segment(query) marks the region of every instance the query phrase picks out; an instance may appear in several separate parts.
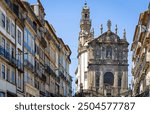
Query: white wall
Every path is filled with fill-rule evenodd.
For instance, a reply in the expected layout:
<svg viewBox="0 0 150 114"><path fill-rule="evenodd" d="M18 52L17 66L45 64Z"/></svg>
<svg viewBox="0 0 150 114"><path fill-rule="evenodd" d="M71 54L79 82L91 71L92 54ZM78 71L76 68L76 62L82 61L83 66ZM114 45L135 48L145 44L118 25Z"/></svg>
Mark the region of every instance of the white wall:
<svg viewBox="0 0 150 114"><path fill-rule="evenodd" d="M87 79L85 82L85 78L84 74L88 69L87 70L88 64L88 56L87 52L85 52L81 54L79 58L80 60L80 65L78 67L78 71L77 75L78 79L78 85L79 83L78 88L79 91L80 87L80 83L84 84L83 85L83 89L88 89L87 83ZM80 80L81 78L81 82Z"/></svg>

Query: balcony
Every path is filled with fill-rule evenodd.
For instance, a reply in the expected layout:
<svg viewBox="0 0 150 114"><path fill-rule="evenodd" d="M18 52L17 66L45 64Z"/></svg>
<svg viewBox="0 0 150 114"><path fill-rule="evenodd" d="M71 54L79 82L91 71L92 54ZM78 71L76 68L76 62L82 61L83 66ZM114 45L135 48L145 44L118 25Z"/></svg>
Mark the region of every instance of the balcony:
<svg viewBox="0 0 150 114"><path fill-rule="evenodd" d="M48 74L53 76L56 77L56 75L54 71L49 67L51 66L45 65L45 72L49 73Z"/></svg>
<svg viewBox="0 0 150 114"><path fill-rule="evenodd" d="M45 72L48 72L46 73L51 74L51 68L47 65L45 65Z"/></svg>
<svg viewBox="0 0 150 114"><path fill-rule="evenodd" d="M35 67L35 73L38 77L42 77L42 72L40 71L41 70Z"/></svg>
<svg viewBox="0 0 150 114"><path fill-rule="evenodd" d="M55 72L49 67L51 66L45 65L45 72L46 72L50 75L56 76Z"/></svg>
<svg viewBox="0 0 150 114"><path fill-rule="evenodd" d="M41 97L45 97L46 95L46 93L42 90L40 90L40 95Z"/></svg>
<svg viewBox="0 0 150 114"><path fill-rule="evenodd" d="M23 69L23 63L22 65L21 61L17 60L17 66L18 70L22 72L23 73L24 72Z"/></svg>
<svg viewBox="0 0 150 114"><path fill-rule="evenodd" d="M1 56L8 60L9 62L10 60L10 53L6 51L3 47L0 46L0 56Z"/></svg>
<svg viewBox="0 0 150 114"><path fill-rule="evenodd" d="M1 56L10 62L12 66L13 65L15 67L16 67L16 63L17 63L15 58L13 57L11 57L10 53L2 47L0 45L0 56Z"/></svg>
<svg viewBox="0 0 150 114"><path fill-rule="evenodd" d="M17 65L17 62L15 58L11 58L10 61L14 67L15 66Z"/></svg>
<svg viewBox="0 0 150 114"><path fill-rule="evenodd" d="M34 67L32 63L27 60L24 61L24 66L29 69L33 71L34 71Z"/></svg>
<svg viewBox="0 0 150 114"><path fill-rule="evenodd" d="M31 48L28 44L29 43L24 42L24 46L29 52L33 54L33 52Z"/></svg>

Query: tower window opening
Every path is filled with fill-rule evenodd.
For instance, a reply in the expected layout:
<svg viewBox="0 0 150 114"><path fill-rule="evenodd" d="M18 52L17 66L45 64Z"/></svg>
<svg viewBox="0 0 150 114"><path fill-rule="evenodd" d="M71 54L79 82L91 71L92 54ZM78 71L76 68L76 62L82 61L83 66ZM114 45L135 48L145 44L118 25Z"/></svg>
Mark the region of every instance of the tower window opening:
<svg viewBox="0 0 150 114"><path fill-rule="evenodd" d="M87 16L89 15L85 14L85 18L89 17Z"/></svg>

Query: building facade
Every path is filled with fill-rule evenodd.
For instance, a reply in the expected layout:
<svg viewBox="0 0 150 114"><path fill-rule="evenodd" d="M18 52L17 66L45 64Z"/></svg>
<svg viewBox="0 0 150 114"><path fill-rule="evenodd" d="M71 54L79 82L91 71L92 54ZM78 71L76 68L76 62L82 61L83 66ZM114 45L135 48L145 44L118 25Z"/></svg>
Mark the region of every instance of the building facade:
<svg viewBox="0 0 150 114"><path fill-rule="evenodd" d="M71 62L70 58L71 52L70 48L63 41L63 40L57 37L55 30L51 24L45 19L45 13L44 8L39 0L38 0L36 4L31 5L27 0L2 0L0 3L0 96L12 96L17 97L15 96L24 97L22 96L31 97L35 97L66 96L72 96L72 79L69 73L69 66ZM62 58L62 67L59 62ZM62 72L60 75L60 70ZM63 74L63 79L62 77Z"/></svg>
<svg viewBox="0 0 150 114"><path fill-rule="evenodd" d="M87 5L87 3L86 2L82 10L82 17L80 23L80 28L81 30L79 34L78 53L78 66L76 71L76 75L77 79L76 82L77 86L76 95L79 96L124 96L123 93L126 93L128 89L128 45L129 45L126 39L126 33L124 30L124 34L122 39L117 35L117 31L118 29L116 25L115 33L111 31L111 21L109 20L107 24L108 29L107 31L103 33L103 27L101 24L101 34L98 38L94 38L94 29L91 29L92 23L91 24L90 13L90 9Z"/></svg>
<svg viewBox="0 0 150 114"><path fill-rule="evenodd" d="M133 96L149 96L149 92L150 78L150 65L149 67L150 61L150 45L149 47L150 41L149 43L150 39L150 4L148 10L140 14L139 20L135 30L133 41L131 49L132 53L133 51L132 60L132 68L133 82L132 80L133 86Z"/></svg>

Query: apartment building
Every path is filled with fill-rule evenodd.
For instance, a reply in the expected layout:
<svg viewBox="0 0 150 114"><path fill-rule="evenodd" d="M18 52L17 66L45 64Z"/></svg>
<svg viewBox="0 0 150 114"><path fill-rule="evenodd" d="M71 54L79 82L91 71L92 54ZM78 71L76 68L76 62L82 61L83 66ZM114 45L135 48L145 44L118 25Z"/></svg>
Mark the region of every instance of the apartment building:
<svg viewBox="0 0 150 114"><path fill-rule="evenodd" d="M1 70L0 77L0 90L1 96L24 96L23 77L23 36L24 24L22 23L23 19L22 11L24 11L26 10L23 6L21 2L22 1L17 1L14 3L13 3L9 0L2 0L0 3L0 72Z"/></svg>
<svg viewBox="0 0 150 114"><path fill-rule="evenodd" d="M71 86L72 80L69 74L69 65L71 63L70 59L71 51L69 47L61 40L57 36L55 30L51 24L45 19L45 13L44 8L39 0L38 0L36 4L31 5L27 0L14 0L13 2L10 0L3 0L0 3L0 96L11 96L17 97L15 96L24 97L22 96L31 97L35 97L66 96L71 96ZM64 57L65 57L63 61L67 66L64 74L66 78L64 81L65 84L61 87L61 77L60 73L61 66L59 65L60 55L62 49L59 47L63 47ZM61 90L63 86L66 89Z"/></svg>
<svg viewBox="0 0 150 114"><path fill-rule="evenodd" d="M149 19L150 13L150 5L148 9L148 10L140 14L139 20L135 30L133 41L131 49L132 52L133 50L132 61L132 66L133 84L133 96L149 96L150 77L150 43L150 17Z"/></svg>

